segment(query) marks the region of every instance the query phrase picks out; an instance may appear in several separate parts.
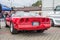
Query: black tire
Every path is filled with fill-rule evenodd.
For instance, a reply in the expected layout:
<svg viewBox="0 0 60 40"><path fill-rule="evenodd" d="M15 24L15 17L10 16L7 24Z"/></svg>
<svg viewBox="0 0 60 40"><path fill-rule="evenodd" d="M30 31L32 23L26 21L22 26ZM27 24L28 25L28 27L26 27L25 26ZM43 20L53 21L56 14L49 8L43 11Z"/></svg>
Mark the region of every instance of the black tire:
<svg viewBox="0 0 60 40"><path fill-rule="evenodd" d="M6 26L5 24L6 29L7 28L9 28L9 27L6 22L6 18L4 18Z"/></svg>
<svg viewBox="0 0 60 40"><path fill-rule="evenodd" d="M5 23L5 27L8 28L9 28L9 27L6 22L6 15L4 18Z"/></svg>
<svg viewBox="0 0 60 40"><path fill-rule="evenodd" d="M54 26L54 23L52 19L51 22L51 26Z"/></svg>
<svg viewBox="0 0 60 40"><path fill-rule="evenodd" d="M6 26L4 27L8 28L10 27L6 24Z"/></svg>
<svg viewBox="0 0 60 40"><path fill-rule="evenodd" d="M37 30L38 33L43 33L45 31L43 30Z"/></svg>
<svg viewBox="0 0 60 40"><path fill-rule="evenodd" d="M13 34L17 34L18 32L15 28L14 30L14 26L12 22L10 25L10 32Z"/></svg>

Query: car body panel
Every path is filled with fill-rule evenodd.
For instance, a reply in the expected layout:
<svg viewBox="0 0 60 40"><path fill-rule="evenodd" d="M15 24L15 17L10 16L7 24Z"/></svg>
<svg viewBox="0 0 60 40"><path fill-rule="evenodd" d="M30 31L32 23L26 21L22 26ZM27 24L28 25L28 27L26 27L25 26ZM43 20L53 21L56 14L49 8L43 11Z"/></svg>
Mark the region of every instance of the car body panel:
<svg viewBox="0 0 60 40"><path fill-rule="evenodd" d="M48 17L53 20L54 26L60 26L60 14L53 14Z"/></svg>
<svg viewBox="0 0 60 40"><path fill-rule="evenodd" d="M12 22L14 26L15 29L19 31L20 30L45 30L50 28L51 27L50 18L39 16L33 16L31 17L25 16L21 17L14 17L6 18L6 20L8 23L6 24L10 23L9 24ZM14 14L14 16L15 16L15 15Z"/></svg>

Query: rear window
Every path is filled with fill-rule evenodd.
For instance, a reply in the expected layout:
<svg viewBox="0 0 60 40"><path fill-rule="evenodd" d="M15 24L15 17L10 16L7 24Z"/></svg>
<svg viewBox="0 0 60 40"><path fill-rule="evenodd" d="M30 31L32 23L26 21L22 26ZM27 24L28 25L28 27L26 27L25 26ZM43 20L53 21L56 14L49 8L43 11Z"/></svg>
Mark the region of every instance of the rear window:
<svg viewBox="0 0 60 40"><path fill-rule="evenodd" d="M15 17L19 17L28 16L28 17L35 16L40 16L38 12L34 11L27 12L21 11L17 11L16 13L11 16Z"/></svg>

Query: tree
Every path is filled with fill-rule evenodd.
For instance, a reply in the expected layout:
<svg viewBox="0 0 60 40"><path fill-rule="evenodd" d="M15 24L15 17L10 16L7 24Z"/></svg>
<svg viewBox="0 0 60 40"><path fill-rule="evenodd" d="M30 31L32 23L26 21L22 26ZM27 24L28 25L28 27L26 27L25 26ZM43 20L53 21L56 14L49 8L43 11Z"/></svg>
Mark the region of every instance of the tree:
<svg viewBox="0 0 60 40"><path fill-rule="evenodd" d="M38 6L42 5L42 1L40 0L36 1L38 2L32 4L32 6Z"/></svg>

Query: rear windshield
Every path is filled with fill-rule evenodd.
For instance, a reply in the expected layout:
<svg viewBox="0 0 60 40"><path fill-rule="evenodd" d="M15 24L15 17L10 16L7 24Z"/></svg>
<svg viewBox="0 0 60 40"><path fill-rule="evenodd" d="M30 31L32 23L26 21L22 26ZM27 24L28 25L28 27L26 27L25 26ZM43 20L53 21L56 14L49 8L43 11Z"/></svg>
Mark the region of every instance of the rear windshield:
<svg viewBox="0 0 60 40"><path fill-rule="evenodd" d="M34 11L26 12L20 11L15 12L12 16L14 17L18 17L29 16L27 17L34 16L40 16L38 12Z"/></svg>

